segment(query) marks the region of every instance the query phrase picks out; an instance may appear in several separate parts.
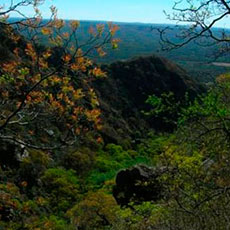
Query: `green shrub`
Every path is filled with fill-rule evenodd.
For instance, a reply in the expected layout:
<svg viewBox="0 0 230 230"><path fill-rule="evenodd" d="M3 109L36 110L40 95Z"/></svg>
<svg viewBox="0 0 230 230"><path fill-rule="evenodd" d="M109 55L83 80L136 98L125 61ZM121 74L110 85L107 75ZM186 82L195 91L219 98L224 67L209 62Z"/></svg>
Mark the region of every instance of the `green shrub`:
<svg viewBox="0 0 230 230"><path fill-rule="evenodd" d="M79 181L75 174L75 170L67 170L60 168L52 168L45 171L43 176L41 178L42 182L50 204L51 209L55 211L55 212L59 212L63 213L64 212L72 206L79 198Z"/></svg>
<svg viewBox="0 0 230 230"><path fill-rule="evenodd" d="M61 163L64 167L68 169L72 169L76 171L78 175L87 173L93 166L95 158L95 153L94 153L88 148L82 148L79 150L75 151L71 151L65 154L61 160L62 161Z"/></svg>

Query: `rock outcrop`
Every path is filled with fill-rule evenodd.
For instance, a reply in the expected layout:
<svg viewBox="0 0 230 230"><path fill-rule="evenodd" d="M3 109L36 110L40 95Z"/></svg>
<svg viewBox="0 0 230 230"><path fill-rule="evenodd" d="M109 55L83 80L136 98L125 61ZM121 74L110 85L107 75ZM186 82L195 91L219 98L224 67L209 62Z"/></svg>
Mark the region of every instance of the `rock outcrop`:
<svg viewBox="0 0 230 230"><path fill-rule="evenodd" d="M113 190L113 195L119 205L123 206L128 204L130 202L139 203L145 201L155 201L163 197L163 187L158 178L165 172L166 168L151 168L145 165L137 165L127 169L121 170L116 177L116 184Z"/></svg>

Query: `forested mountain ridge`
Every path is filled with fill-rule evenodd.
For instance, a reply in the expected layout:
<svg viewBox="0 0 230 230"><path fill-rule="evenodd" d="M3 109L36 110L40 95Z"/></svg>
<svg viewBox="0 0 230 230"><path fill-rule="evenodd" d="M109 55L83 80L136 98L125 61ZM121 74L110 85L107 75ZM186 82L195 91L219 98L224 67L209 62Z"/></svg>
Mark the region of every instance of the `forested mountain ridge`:
<svg viewBox="0 0 230 230"><path fill-rule="evenodd" d="M145 103L149 95L153 95L160 96L165 93L173 93L177 101L184 101L186 92L190 99L194 99L197 95L201 94L205 91L205 87L193 80L183 68L164 58L153 55L152 56L135 58L129 61L120 61L107 65L102 66L102 69L107 72L107 78L96 81L94 85L99 97L100 103L100 107L102 111L102 119L106 124L102 129L105 137L110 138L110 141L116 141L120 144L119 140L124 140L125 137L129 139L131 137L135 138L135 133L141 132L142 134L146 133L146 130L155 129L163 131L167 131L167 127L160 123L146 117L142 112L148 110L150 106Z"/></svg>

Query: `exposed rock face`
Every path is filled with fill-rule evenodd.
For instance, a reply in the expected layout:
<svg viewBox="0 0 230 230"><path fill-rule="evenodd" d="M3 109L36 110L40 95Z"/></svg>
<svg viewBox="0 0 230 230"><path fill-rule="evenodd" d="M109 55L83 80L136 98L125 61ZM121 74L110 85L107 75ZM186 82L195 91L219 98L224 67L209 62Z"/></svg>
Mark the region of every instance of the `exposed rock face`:
<svg viewBox="0 0 230 230"><path fill-rule="evenodd" d="M126 169L119 172L116 177L116 184L113 190L113 194L115 199L116 199L117 203L123 206L128 204L129 202L133 202L137 203L145 201L155 201L161 198L163 194L163 187L159 181L159 177L165 172L165 168L155 169L157 168L151 168L144 165L136 165L129 169Z"/></svg>

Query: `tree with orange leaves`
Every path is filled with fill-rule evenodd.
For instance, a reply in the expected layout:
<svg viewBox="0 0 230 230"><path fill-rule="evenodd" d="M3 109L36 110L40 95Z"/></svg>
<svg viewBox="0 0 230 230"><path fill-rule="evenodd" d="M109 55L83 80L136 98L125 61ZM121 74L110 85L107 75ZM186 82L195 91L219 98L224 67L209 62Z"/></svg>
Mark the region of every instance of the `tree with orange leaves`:
<svg viewBox="0 0 230 230"><path fill-rule="evenodd" d="M32 148L47 149L57 148L63 145L74 143L82 133L95 128L100 128L100 114L97 97L93 89L89 83L96 78L104 77L106 74L88 58L88 54L97 52L102 57L105 53L103 47L109 44L116 49L118 40L113 38L118 27L110 23L106 29L104 25L98 25L94 28L90 28L88 39L81 44L78 38L78 34L80 25L79 21L65 21L57 18L57 11L55 7L51 7L51 16L49 20L43 20L39 8L43 1L35 0L22 0L14 4L14 1L4 7L0 5L0 28L6 36L10 45L9 49L13 57L0 63L1 68L0 73L0 140L6 140L15 142ZM32 6L34 10L34 16L28 17L20 11L21 7L27 7ZM15 20L9 20L9 13L14 12L19 14L22 18ZM44 41L50 45L43 46ZM64 29L68 27L68 32Z"/></svg>

